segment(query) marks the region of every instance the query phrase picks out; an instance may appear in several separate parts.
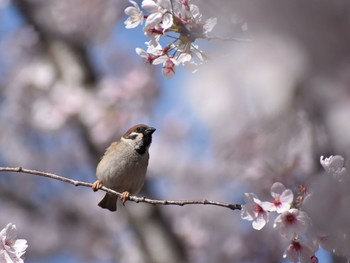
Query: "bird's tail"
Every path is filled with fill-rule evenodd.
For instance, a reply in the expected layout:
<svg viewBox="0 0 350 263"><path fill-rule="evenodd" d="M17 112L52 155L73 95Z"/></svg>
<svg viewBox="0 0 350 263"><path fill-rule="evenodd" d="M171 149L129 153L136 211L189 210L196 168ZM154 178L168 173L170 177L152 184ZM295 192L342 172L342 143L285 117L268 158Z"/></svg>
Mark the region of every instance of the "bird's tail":
<svg viewBox="0 0 350 263"><path fill-rule="evenodd" d="M113 194L106 193L104 197L99 203L98 205L103 208L106 209L107 209L113 212L117 210L117 201L118 197L115 195L111 195Z"/></svg>

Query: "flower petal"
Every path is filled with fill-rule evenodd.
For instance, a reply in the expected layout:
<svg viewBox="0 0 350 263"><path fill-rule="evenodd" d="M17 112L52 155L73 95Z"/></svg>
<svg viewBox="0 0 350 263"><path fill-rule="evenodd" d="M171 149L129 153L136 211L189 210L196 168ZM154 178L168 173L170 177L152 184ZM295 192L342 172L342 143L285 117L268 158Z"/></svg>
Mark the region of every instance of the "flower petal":
<svg viewBox="0 0 350 263"><path fill-rule="evenodd" d="M271 187L271 195L274 197L276 197L276 195L281 195L284 191L286 189L284 185L283 184L279 182L275 182Z"/></svg>
<svg viewBox="0 0 350 263"><path fill-rule="evenodd" d="M267 216L261 216L257 217L253 222L252 225L255 230L261 230L266 224L268 220L267 221Z"/></svg>
<svg viewBox="0 0 350 263"><path fill-rule="evenodd" d="M166 13L163 17L162 21L163 31L163 32L170 28L173 24L173 15L168 13Z"/></svg>
<svg viewBox="0 0 350 263"><path fill-rule="evenodd" d="M154 13L153 13L148 16L146 20L145 26L155 26L161 22L162 20L162 13L158 12Z"/></svg>
<svg viewBox="0 0 350 263"><path fill-rule="evenodd" d="M293 193L290 189L285 189L287 190L283 191L280 197L280 201L283 203L293 204L292 203L294 198L294 194Z"/></svg>
<svg viewBox="0 0 350 263"><path fill-rule="evenodd" d="M144 0L141 5L142 8L151 13L157 12L159 10L159 6L152 0Z"/></svg>

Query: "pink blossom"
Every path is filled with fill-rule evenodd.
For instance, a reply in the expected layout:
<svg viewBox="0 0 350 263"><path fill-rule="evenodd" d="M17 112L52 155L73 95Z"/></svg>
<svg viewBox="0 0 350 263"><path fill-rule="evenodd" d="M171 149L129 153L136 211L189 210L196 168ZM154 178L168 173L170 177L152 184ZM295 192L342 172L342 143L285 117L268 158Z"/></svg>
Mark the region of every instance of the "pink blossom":
<svg viewBox="0 0 350 263"><path fill-rule="evenodd" d="M285 258L293 262L310 263L317 263L319 259L315 256L315 252L316 252L318 248L316 245L312 244L307 244L306 242L299 240L295 239L291 241L291 242L287 248L283 256L283 258Z"/></svg>
<svg viewBox="0 0 350 263"><path fill-rule="evenodd" d="M282 235L289 239L291 239L297 235L300 235L305 233L307 229L310 225L310 219L306 213L298 209L293 208L281 214L275 219L274 224L274 228L278 228L281 234Z"/></svg>
<svg viewBox="0 0 350 263"><path fill-rule="evenodd" d="M169 79L173 77L175 73L175 68L176 64L175 64L173 59L168 58L164 64L163 65L163 69L162 71L164 75L167 79Z"/></svg>
<svg viewBox="0 0 350 263"><path fill-rule="evenodd" d="M245 193L244 195L244 199L246 204L242 205L241 218L249 221L253 221L252 224L253 228L257 230L261 230L266 224L268 221L268 212L263 209L262 204L262 203L257 197L254 193Z"/></svg>
<svg viewBox="0 0 350 263"><path fill-rule="evenodd" d="M293 197L293 193L290 189L286 189L284 185L281 183L277 182L272 185L271 190L271 194L273 198L273 202L263 202L263 206L265 210L270 211L277 211L277 213L282 213L289 210L293 201L294 195Z"/></svg>
<svg viewBox="0 0 350 263"><path fill-rule="evenodd" d="M178 64L178 63L174 58L170 58L165 56L160 56L154 60L153 64L158 64L163 63L162 74L168 79L172 78L174 76L175 72L175 68Z"/></svg>

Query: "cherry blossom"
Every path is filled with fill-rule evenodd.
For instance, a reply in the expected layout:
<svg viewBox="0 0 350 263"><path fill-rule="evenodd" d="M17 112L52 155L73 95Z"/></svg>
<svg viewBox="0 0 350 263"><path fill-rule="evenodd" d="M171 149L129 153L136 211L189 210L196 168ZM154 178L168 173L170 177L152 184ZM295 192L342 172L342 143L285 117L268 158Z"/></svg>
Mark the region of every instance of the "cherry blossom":
<svg viewBox="0 0 350 263"><path fill-rule="evenodd" d="M153 26L149 25L145 25L144 30L144 35L150 38L151 40L147 42L145 42L146 45L149 49L151 46L155 47L160 46L161 48L162 49L161 45L159 43L160 40L162 36L162 28L158 25Z"/></svg>
<svg viewBox="0 0 350 263"><path fill-rule="evenodd" d="M306 213L298 209L293 208L281 214L275 219L274 224L274 228L280 229L279 230L281 235L285 236L286 238L290 239L297 235L301 235L305 233L310 225L310 219Z"/></svg>
<svg viewBox="0 0 350 263"><path fill-rule="evenodd" d="M174 61L177 62L173 59L169 58L164 62L163 67L163 74L169 79L173 77L175 73L175 69L176 63L174 63Z"/></svg>
<svg viewBox="0 0 350 263"><path fill-rule="evenodd" d="M140 48L136 48L136 53L141 57L145 59L148 63L153 64L154 64L154 60L158 58L160 56L153 55L152 53L154 52L148 52L144 50ZM148 51L151 49L149 47Z"/></svg>
<svg viewBox="0 0 350 263"><path fill-rule="evenodd" d="M134 28L143 23L143 17L144 17L143 13L140 9L138 5L135 1L129 0L129 2L133 4L133 8L132 6L127 7L124 12L126 12L124 13L130 17L124 22L126 28Z"/></svg>
<svg viewBox="0 0 350 263"><path fill-rule="evenodd" d="M315 256L315 252L316 252L318 248L319 247L313 244L309 244L303 241L297 239L293 239L287 248L283 256L283 258L285 258L293 262L310 263L317 263L319 259Z"/></svg>
<svg viewBox="0 0 350 263"><path fill-rule="evenodd" d="M251 193L245 193L244 196L245 205L242 205L241 218L249 221L253 221L252 224L253 228L257 230L261 230L266 224L268 221L268 212L262 208L262 201L259 200L255 194Z"/></svg>
<svg viewBox="0 0 350 263"><path fill-rule="evenodd" d="M206 55L193 43L199 38L205 39L209 38L208 33L212 31L217 22L217 18L210 18L203 22L202 16L197 5L191 4L189 0L174 1L166 0L143 0L141 6L148 14L143 13L135 2L129 1L135 6L126 8L125 13L130 16L125 22L126 28L133 28L142 23L144 18L146 19L144 29L144 34L152 40L144 43L148 46L147 51L141 53L141 49L137 49L138 54L152 64L159 64L158 58L162 58L162 63L166 61L167 65L163 64L162 72L168 79L174 75L176 66L181 65L192 72L197 71L198 66L206 62ZM160 42L162 37L169 39L170 42L163 48Z"/></svg>
<svg viewBox="0 0 350 263"><path fill-rule="evenodd" d="M171 13L170 14L171 8L171 4L169 0L158 0L158 2L157 3L151 0L144 0L142 4L142 9L143 7L146 11L150 12L146 20L146 26L155 26L161 24L162 26L162 31L164 32L168 29L173 25L173 17Z"/></svg>
<svg viewBox="0 0 350 263"><path fill-rule="evenodd" d="M278 213L282 213L289 210L293 201L294 196L293 193L290 189L286 189L284 185L281 183L277 182L272 185L271 190L271 194L273 198L273 202L263 202L263 206L265 210L271 211L275 211Z"/></svg>
<svg viewBox="0 0 350 263"><path fill-rule="evenodd" d="M350 217L348 212L344 213L341 211L348 211L350 196L349 192L350 182L349 178L345 178L346 172L346 168L344 168L344 157L335 155L325 158L321 155L320 162L329 176L319 176L313 180L310 186L310 193L305 199L302 206L304 211L306 211L312 220L312 230L307 232L325 249L331 251L336 254L350 258L349 244L350 240L349 221Z"/></svg>
<svg viewBox="0 0 350 263"><path fill-rule="evenodd" d="M342 181L346 170L346 168L344 168L344 159L343 157L339 155L334 155L336 156L331 156L327 158L324 159L324 155L320 157L320 162L323 167L327 173L328 174L334 177L336 180L341 181Z"/></svg>
<svg viewBox="0 0 350 263"><path fill-rule="evenodd" d="M16 239L17 236L16 231L16 227L14 224L10 223L0 232L0 262L3 263L23 263L23 259L21 259L22 255L24 254L27 247L28 247L27 242L26 240L22 239Z"/></svg>

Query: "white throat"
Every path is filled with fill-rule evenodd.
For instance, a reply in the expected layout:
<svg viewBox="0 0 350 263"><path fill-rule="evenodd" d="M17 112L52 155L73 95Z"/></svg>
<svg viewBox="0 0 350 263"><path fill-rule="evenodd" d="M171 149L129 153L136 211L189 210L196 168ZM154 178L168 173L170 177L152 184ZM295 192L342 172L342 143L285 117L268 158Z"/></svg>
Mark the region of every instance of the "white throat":
<svg viewBox="0 0 350 263"><path fill-rule="evenodd" d="M121 140L128 144L129 145L133 148L135 149L139 149L142 146L143 134L137 133L132 134L134 133L130 134L137 136L133 139L129 139L127 138L121 137Z"/></svg>

